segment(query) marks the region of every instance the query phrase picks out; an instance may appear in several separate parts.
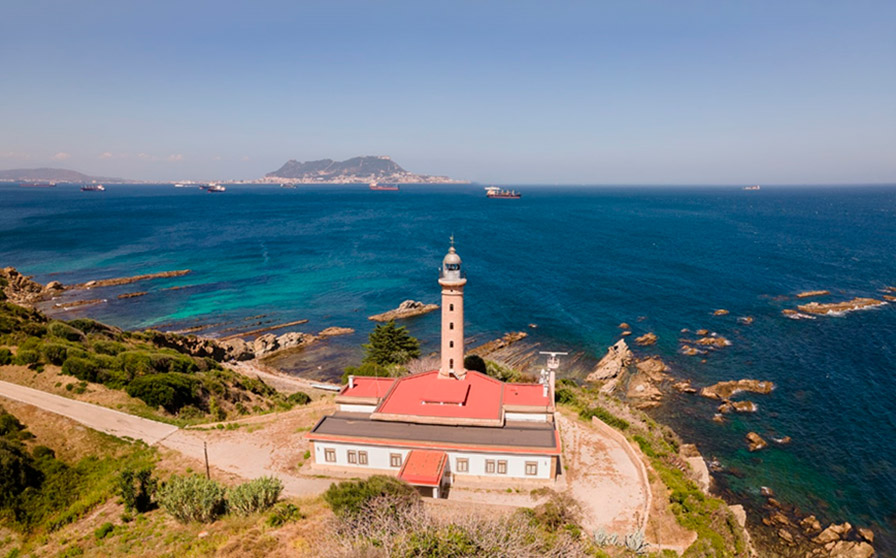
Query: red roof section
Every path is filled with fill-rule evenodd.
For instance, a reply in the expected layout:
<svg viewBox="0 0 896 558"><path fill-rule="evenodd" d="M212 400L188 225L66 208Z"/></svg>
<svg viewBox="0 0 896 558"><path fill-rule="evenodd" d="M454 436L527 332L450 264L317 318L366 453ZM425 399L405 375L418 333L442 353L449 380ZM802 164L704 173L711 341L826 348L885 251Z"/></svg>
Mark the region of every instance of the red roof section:
<svg viewBox="0 0 896 558"><path fill-rule="evenodd" d="M448 378L440 378L438 371L430 371L400 378L396 380L390 392L377 408L377 413L395 415L500 420L502 411L503 382L474 371L467 371L464 379ZM427 402L427 397L441 390L451 394L460 393L466 389L466 399L463 405Z"/></svg>
<svg viewBox="0 0 896 558"><path fill-rule="evenodd" d="M349 389L348 384L339 394L343 396L358 397L370 397L381 398L385 396L395 381L395 378L388 378L360 376L354 378L354 386Z"/></svg>
<svg viewBox="0 0 896 558"><path fill-rule="evenodd" d="M548 407L552 405L549 396L544 395L544 388L542 384L522 384L508 383L504 385L504 405L514 405L529 406Z"/></svg>
<svg viewBox="0 0 896 558"><path fill-rule="evenodd" d="M426 450L411 450L408 454L406 459L399 473L398 478L412 485L439 486L441 482L447 462L447 457L446 453L442 451Z"/></svg>

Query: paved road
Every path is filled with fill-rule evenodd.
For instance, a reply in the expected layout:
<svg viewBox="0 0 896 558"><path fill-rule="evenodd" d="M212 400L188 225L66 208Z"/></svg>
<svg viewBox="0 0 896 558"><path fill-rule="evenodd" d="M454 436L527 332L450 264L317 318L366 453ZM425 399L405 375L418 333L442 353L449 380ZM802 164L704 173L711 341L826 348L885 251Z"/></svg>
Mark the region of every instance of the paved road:
<svg viewBox="0 0 896 558"><path fill-rule="evenodd" d="M114 410L88 403L78 401L0 380L0 396L31 405L67 417L96 430L116 436L142 440L148 444L153 445L178 431L178 427L163 423L127 414Z"/></svg>

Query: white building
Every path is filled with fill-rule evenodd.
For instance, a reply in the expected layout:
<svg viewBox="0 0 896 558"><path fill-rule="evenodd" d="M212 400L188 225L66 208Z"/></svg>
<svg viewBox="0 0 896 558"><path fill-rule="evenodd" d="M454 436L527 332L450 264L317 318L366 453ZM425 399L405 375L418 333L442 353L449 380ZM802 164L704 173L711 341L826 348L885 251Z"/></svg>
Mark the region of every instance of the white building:
<svg viewBox="0 0 896 558"><path fill-rule="evenodd" d="M538 384L506 383L463 367L463 291L466 281L461 270L461 258L456 254L453 244L443 261L439 281L442 288L442 332L440 369L399 378L352 377L336 398L340 410L320 420L306 436L311 441L313 462L316 466L351 471L392 474L438 498L446 485L459 478L531 480L549 481L556 478L561 450L560 439L554 420L553 372Z"/></svg>

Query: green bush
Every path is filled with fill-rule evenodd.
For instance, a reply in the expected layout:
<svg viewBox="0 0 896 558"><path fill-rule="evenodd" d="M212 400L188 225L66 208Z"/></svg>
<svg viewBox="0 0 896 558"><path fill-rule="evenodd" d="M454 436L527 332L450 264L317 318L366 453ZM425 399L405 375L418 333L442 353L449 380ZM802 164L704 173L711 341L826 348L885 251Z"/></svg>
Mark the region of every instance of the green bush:
<svg viewBox="0 0 896 558"><path fill-rule="evenodd" d="M113 532L115 528L113 524L109 522L104 522L101 526L94 530L94 536L97 540L101 540Z"/></svg>
<svg viewBox="0 0 896 558"><path fill-rule="evenodd" d="M67 374L84 381L93 382L97 381L97 376L99 369L97 363L90 359L78 357L68 357L64 362L61 369L62 373Z"/></svg>
<svg viewBox="0 0 896 558"><path fill-rule="evenodd" d="M31 349L20 349L17 352L13 362L19 365L28 365L40 362L41 357L38 351Z"/></svg>
<svg viewBox="0 0 896 558"><path fill-rule="evenodd" d="M395 367L385 366L373 363L364 363L357 367L346 367L346 368L341 378L342 383L347 383L350 375L358 376L377 377L389 377L397 375Z"/></svg>
<svg viewBox="0 0 896 558"><path fill-rule="evenodd" d="M50 335L69 341L80 342L84 340L84 333L80 330L66 323L58 321L51 321L47 328Z"/></svg>
<svg viewBox="0 0 896 558"><path fill-rule="evenodd" d="M155 507L153 499L157 489L157 480L152 477L152 469L148 467L135 471L128 469L121 472L118 481L118 490L127 512L134 511L141 513L149 511Z"/></svg>
<svg viewBox="0 0 896 558"><path fill-rule="evenodd" d="M307 394L303 392L296 392L286 397L287 401L295 405L306 405L311 401L311 397Z"/></svg>
<svg viewBox="0 0 896 558"><path fill-rule="evenodd" d="M556 403L565 404L575 404L577 400L576 393L571 389L567 387L560 387L555 390L554 398Z"/></svg>
<svg viewBox="0 0 896 558"><path fill-rule="evenodd" d="M68 351L68 347L65 345L57 343L46 343L42 346L41 350L46 361L50 363L50 364L59 365L63 364L66 359Z"/></svg>
<svg viewBox="0 0 896 558"><path fill-rule="evenodd" d="M337 516L353 516L361 512L366 504L373 499L382 496L390 496L395 497L396 506L404 508L419 504L420 496L414 488L394 477L379 475L375 475L365 480L355 481L346 481L332 484L323 496L325 500Z"/></svg>
<svg viewBox="0 0 896 558"><path fill-rule="evenodd" d="M11 363L13 359L13 355L9 349L4 347L5 348L0 348L0 366L7 365Z"/></svg>
<svg viewBox="0 0 896 558"><path fill-rule="evenodd" d="M110 333L114 331L112 328L100 322L86 318L80 318L69 321L68 325L86 334L93 333Z"/></svg>
<svg viewBox="0 0 896 558"><path fill-rule="evenodd" d="M170 413L177 413L182 407L196 402L198 387L198 380L186 375L177 373L165 373L163 374L151 374L139 377L131 381L126 388L127 395L141 399L151 407L162 407Z"/></svg>
<svg viewBox="0 0 896 558"><path fill-rule="evenodd" d="M383 324L378 324L369 336L369 343L362 345L365 350L364 363L372 363L384 366L395 364L404 364L411 360L420 356L420 346L419 341L408 333L405 326L397 326L393 320Z"/></svg>
<svg viewBox="0 0 896 558"><path fill-rule="evenodd" d="M265 522L270 527L280 527L288 523L304 519L305 515L300 511L299 507L291 503L284 502L275 506Z"/></svg>
<svg viewBox="0 0 896 558"><path fill-rule="evenodd" d="M464 368L467 370L472 370L480 372L484 374L487 373L487 368L485 360L481 357L477 355L469 355L464 358Z"/></svg>
<svg viewBox="0 0 896 558"><path fill-rule="evenodd" d="M175 475L170 478L158 492L158 501L160 506L170 515L179 521L186 523L192 521L207 523L214 521L224 510L226 489L215 481L196 475L184 477Z"/></svg>
<svg viewBox="0 0 896 558"><path fill-rule="evenodd" d="M125 350L125 346L122 344L114 341L106 340L96 340L91 343L93 350L98 353L104 355L116 356L117 355Z"/></svg>
<svg viewBox="0 0 896 558"><path fill-rule="evenodd" d="M126 351L116 355L119 362L119 367L130 375L130 377L135 377L154 373L155 369L152 366L150 355L143 351Z"/></svg>
<svg viewBox="0 0 896 558"><path fill-rule="evenodd" d="M280 480L273 477L262 477L239 485L230 489L227 494L227 506L229 511L237 515L247 515L266 510L275 504L283 489L283 484Z"/></svg>
<svg viewBox="0 0 896 558"><path fill-rule="evenodd" d="M595 406L594 407L582 410L579 414L582 419L587 420L591 420L592 417L596 417L608 425L623 431L630 427L630 423L612 414L601 406Z"/></svg>
<svg viewBox="0 0 896 558"><path fill-rule="evenodd" d="M44 337L47 333L47 327L42 324L31 322L27 322L22 325L21 330L26 334L30 336L39 337Z"/></svg>

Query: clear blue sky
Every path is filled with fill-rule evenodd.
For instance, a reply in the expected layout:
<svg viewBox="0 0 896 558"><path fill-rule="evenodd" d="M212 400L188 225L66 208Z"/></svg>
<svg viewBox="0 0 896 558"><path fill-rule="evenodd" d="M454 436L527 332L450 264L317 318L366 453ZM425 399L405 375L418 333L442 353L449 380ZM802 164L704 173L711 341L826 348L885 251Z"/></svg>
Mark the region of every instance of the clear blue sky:
<svg viewBox="0 0 896 558"><path fill-rule="evenodd" d="M346 158L357 155L389 155L408 170L499 183L847 183L896 181L896 1L803 1L433 2L299 2L1 1L0 10L0 168L58 166L95 174L148 179L256 178L290 159Z"/></svg>

